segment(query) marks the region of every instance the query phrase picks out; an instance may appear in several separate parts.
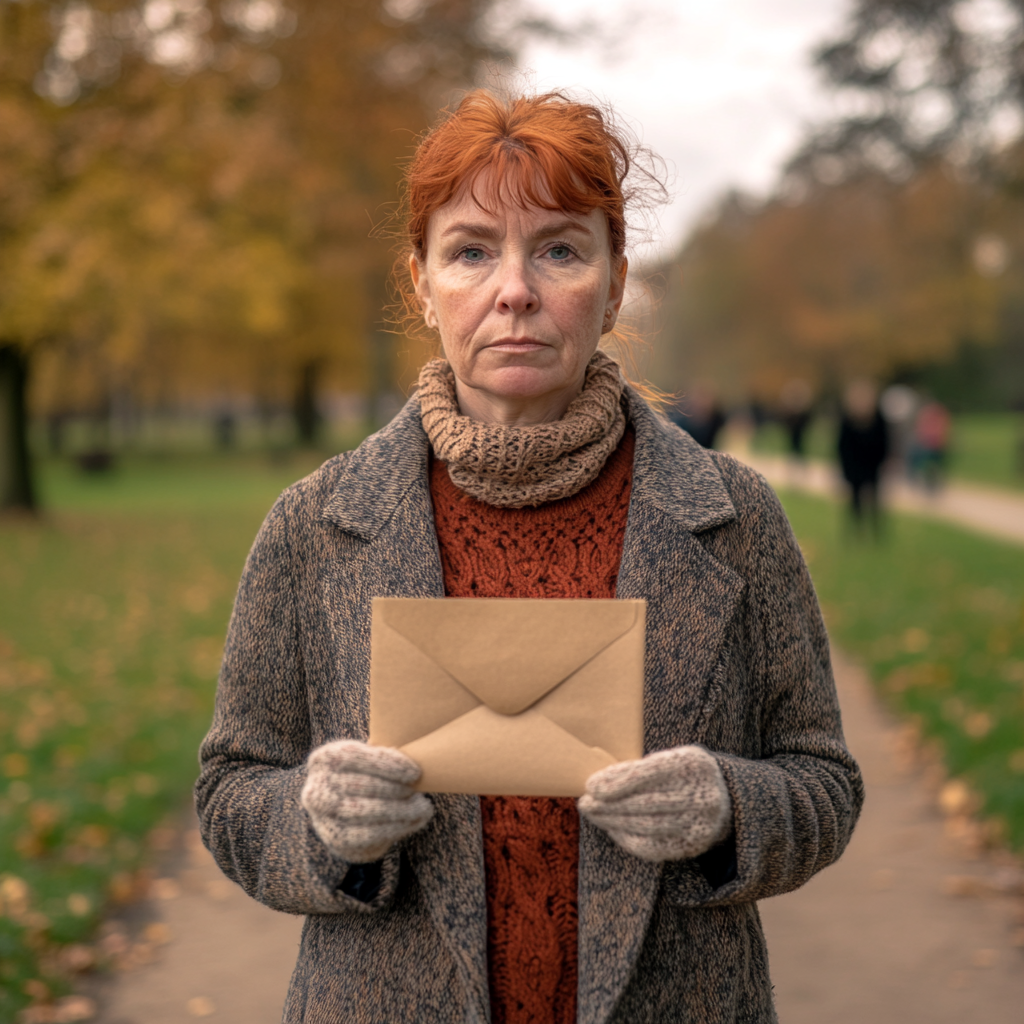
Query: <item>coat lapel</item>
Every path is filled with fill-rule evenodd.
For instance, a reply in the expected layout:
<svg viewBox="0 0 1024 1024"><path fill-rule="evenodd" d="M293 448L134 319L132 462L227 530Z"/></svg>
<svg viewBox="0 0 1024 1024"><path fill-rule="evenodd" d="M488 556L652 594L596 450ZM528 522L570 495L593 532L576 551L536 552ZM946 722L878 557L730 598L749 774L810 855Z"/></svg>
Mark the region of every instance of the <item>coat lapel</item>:
<svg viewBox="0 0 1024 1024"><path fill-rule="evenodd" d="M627 393L636 440L633 486L617 590L619 598L644 598L648 601L645 671L645 752L702 741L718 698L716 669L728 652L724 650L726 632L746 585L731 568L714 559L694 535L736 520L736 513L713 459L685 433L661 421L631 389ZM579 893L579 1023L602 1024L610 1017L638 958L659 888L661 868L623 853L600 829L581 823Z"/></svg>
<svg viewBox="0 0 1024 1024"><path fill-rule="evenodd" d="M322 513L324 519L364 542L364 549L352 556L359 561L358 570L346 572L345 597L361 607L361 614L347 618L362 621L364 632L370 620L370 602L373 596L444 597L444 586L428 479L429 444L420 423L418 402L414 396L388 426L365 441L350 456ZM434 794L436 813L431 826L411 838L405 849L442 942L453 957L464 982L476 1024L486 1024L489 1014L486 950L486 895L479 800L471 796ZM368 653L368 636L359 639Z"/></svg>
<svg viewBox="0 0 1024 1024"><path fill-rule="evenodd" d="M348 456L338 475L334 490L323 509L322 518L366 542L373 542L390 521L406 497L410 498L410 515L425 529L434 530L427 475L429 443L420 423L418 399L414 396L388 425L368 438ZM437 554L436 536L431 549ZM437 569L439 582L441 570L438 560Z"/></svg>
<svg viewBox="0 0 1024 1024"><path fill-rule="evenodd" d="M703 741L719 696L716 668L728 653L724 648L726 633L747 584L732 568L713 557L697 536L735 521L736 512L717 467L710 455L684 432L660 419L631 392L631 418L637 433L634 481L617 591L620 598L644 598L648 601L645 670L645 752Z"/></svg>

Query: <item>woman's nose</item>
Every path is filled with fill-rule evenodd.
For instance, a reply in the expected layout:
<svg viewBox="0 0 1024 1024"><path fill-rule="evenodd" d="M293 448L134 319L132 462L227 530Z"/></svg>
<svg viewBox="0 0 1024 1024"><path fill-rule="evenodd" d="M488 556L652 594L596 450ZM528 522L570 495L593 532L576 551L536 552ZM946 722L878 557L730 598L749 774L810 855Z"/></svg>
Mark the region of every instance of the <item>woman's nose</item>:
<svg viewBox="0 0 1024 1024"><path fill-rule="evenodd" d="M535 312L539 305L539 296L528 267L518 259L504 260L500 270L501 275L495 305L499 312L517 314Z"/></svg>

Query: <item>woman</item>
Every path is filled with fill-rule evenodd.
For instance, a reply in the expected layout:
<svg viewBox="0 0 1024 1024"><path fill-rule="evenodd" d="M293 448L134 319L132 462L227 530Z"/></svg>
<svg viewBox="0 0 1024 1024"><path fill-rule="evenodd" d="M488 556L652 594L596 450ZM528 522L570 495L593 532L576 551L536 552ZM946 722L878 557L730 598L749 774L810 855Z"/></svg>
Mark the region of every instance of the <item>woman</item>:
<svg viewBox="0 0 1024 1024"><path fill-rule="evenodd" d="M839 856L848 841L863 795L857 768L844 746L825 633L805 565L775 496L759 476L659 418L597 345L616 326L626 275L624 193L631 151L598 110L555 94L506 102L475 91L422 142L408 173L408 300L439 336L445 356L424 367L416 393L392 424L283 493L257 538L241 582L197 791L204 838L224 871L257 899L278 910L309 915L285 1011L285 1021L432 1022L774 1022L765 946L755 901L794 888ZM367 746L370 602L374 596L449 597L646 598L645 757L592 775L577 808L573 800L414 794L419 767L399 751Z"/></svg>

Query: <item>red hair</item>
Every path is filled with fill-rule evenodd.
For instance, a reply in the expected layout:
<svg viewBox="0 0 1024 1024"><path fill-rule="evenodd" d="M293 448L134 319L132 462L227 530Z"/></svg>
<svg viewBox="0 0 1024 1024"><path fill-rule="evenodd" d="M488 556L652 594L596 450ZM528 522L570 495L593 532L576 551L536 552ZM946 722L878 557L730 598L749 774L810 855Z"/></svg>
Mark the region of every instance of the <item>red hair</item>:
<svg viewBox="0 0 1024 1024"><path fill-rule="evenodd" d="M596 106L574 102L558 92L503 100L485 90L474 90L422 141L405 175L408 242L413 253L423 258L430 216L467 187L477 204L483 205L473 186L483 171L491 171L502 202L584 214L600 208L607 217L613 257L619 262L624 258L626 243L624 183L631 166L630 147Z"/></svg>
<svg viewBox="0 0 1024 1024"><path fill-rule="evenodd" d="M408 336L421 337L427 333L408 269L410 255L424 259L430 216L466 190L482 208L486 202L474 188L482 174L489 171L498 202L585 214L598 209L606 215L613 261L624 272L627 243L626 209L635 206L647 211L668 194L655 166L658 158L636 143L629 133L596 105L574 101L560 91L525 97L502 98L482 88L469 92L453 111L446 111L437 125L422 139L404 175L403 201L399 213L401 243L395 265L398 325ZM635 365L636 334L620 325L613 333L618 355ZM639 172L641 184L626 186L632 172ZM655 391L644 388L645 393L656 400Z"/></svg>

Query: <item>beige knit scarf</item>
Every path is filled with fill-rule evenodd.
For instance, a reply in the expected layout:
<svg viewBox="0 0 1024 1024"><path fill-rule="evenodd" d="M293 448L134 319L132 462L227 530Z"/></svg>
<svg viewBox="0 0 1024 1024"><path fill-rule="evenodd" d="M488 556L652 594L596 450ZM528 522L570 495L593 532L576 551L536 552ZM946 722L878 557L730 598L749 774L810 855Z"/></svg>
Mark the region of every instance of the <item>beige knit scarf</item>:
<svg viewBox="0 0 1024 1024"><path fill-rule="evenodd" d="M535 506L572 496L594 481L625 433L626 419L622 404L623 382L617 363L598 350L587 365L583 389L559 421L529 426L508 426L478 422L462 414L457 404L454 373L444 359L433 359L421 369L418 385L422 424L437 458L448 464L449 475L457 487L469 495L491 505L508 508Z"/></svg>

